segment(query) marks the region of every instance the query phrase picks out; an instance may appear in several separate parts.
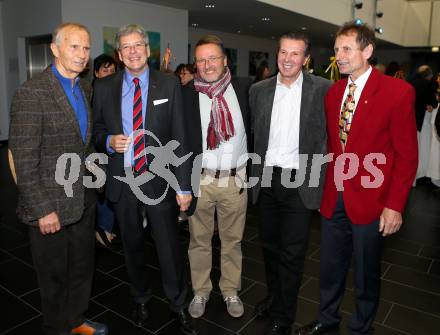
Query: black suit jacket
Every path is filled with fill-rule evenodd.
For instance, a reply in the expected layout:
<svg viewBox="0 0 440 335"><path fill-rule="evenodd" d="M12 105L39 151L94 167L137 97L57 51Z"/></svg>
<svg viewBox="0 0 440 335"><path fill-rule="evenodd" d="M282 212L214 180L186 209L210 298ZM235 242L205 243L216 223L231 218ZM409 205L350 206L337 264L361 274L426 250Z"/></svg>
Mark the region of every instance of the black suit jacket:
<svg viewBox="0 0 440 335"><path fill-rule="evenodd" d="M184 111L187 123L186 124L189 136L187 136L189 148L193 154L192 156L193 160L195 157L203 152L203 145L206 145L206 139L202 139L202 130L200 114L199 94L195 89L193 80L191 82L184 86L182 90ZM231 84L237 97L242 115L247 138L248 151L250 152L252 142L250 128L250 117L248 99L248 93L251 82L251 80L247 78L232 77ZM199 183L201 167L196 164L192 168L193 172L192 175L193 179L192 183L194 192L197 192ZM188 215L192 215L196 206L197 198L193 196L193 200L190 207L187 212Z"/></svg>
<svg viewBox="0 0 440 335"><path fill-rule="evenodd" d="M416 94L415 108L417 129L419 131L421 131L423 124L424 119L427 105L431 105L435 109L437 106L436 91L436 87L435 83L431 80L427 80L423 78L419 75L415 75L417 76L410 82L413 86L415 90Z"/></svg>
<svg viewBox="0 0 440 335"><path fill-rule="evenodd" d="M189 151L186 145L187 141L182 106L181 88L176 77L172 76L150 69L146 117L144 124L145 129L153 133L163 146L172 140L176 140L180 145L174 152L179 158ZM109 135L123 134L121 106L124 71L120 71L114 75L95 81L94 86L93 104L94 116L94 139L98 151L106 153L106 142ZM106 197L113 202L117 202L121 195L122 183L113 176L125 176L124 165L124 154L120 153L109 154L107 170ZM143 193L151 199L158 199L165 191L168 183L162 178L157 176L140 187ZM175 174L181 190L190 190L190 166L189 162L176 167L170 166L171 171ZM151 136L145 135L145 146L158 146L157 140ZM164 199L175 201L175 192L170 189ZM147 168L155 157L151 154L147 154ZM154 105L154 100L169 99L164 103Z"/></svg>

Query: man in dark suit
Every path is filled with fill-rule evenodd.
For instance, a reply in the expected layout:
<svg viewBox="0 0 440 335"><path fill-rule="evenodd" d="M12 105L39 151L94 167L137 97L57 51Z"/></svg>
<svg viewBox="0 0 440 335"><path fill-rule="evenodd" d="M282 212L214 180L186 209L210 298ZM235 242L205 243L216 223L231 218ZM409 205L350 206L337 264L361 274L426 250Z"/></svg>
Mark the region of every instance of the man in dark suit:
<svg viewBox="0 0 440 335"><path fill-rule="evenodd" d="M348 328L351 335L364 335L373 333L372 325L376 314L380 295L380 266L383 238L398 231L402 224L402 215L417 167L417 147L416 124L414 114L414 89L402 80L381 74L368 63L375 49L375 32L365 24L359 25L354 22L346 22L337 33L334 47L337 64L341 73L349 76L337 82L330 88L325 100L328 136L328 149L334 160L328 164L321 209L322 216L320 270L320 300L319 319L299 329L296 334L311 335L332 333L338 329L341 319L339 309L345 289L346 278L353 253L355 260L354 264L356 305ZM352 160L359 161L359 167L349 172Z"/></svg>
<svg viewBox="0 0 440 335"><path fill-rule="evenodd" d="M301 282L309 234L312 211L318 209L321 200L323 169L311 181L311 168L314 154L324 154L326 141L324 103L324 97L330 85L328 80L311 75L302 69L310 56L310 41L303 32L285 34L280 37L277 58L279 72L277 76L262 81L252 86L250 92L250 102L255 153L261 157L261 164L252 163L252 177L259 177L259 182L253 189L253 200L258 203L260 218L259 232L264 256L268 294L266 298L256 306L255 313L259 316L270 316L271 326L267 334L290 334L290 329L295 320L298 290ZM303 180L300 186L288 185L295 177Z"/></svg>
<svg viewBox="0 0 440 335"><path fill-rule="evenodd" d="M75 333L100 334L107 334L107 326L85 320L84 315L88 308L94 269L94 213L95 201L93 189L84 189L82 177L86 174L84 158L94 150L91 143L92 125L92 117L90 105L91 89L88 83L78 78L89 60L90 38L87 28L79 24L67 23L59 26L54 32L51 47L54 57L54 63L41 73L24 83L16 92L12 102L9 145L15 164L19 197L17 211L21 220L29 226L29 234L33 260L39 282L45 334L54 335ZM73 192L68 196L61 185L56 182L60 176L70 175L70 171L57 170L57 161L65 153L73 155L81 161L78 180L72 185Z"/></svg>
<svg viewBox="0 0 440 335"><path fill-rule="evenodd" d="M203 316L212 288L210 277L212 265L212 249L211 242L214 231L214 217L217 212L218 231L221 242L221 274L219 285L228 313L236 319L244 314L244 307L238 295L241 285L242 260L241 243L244 231L247 203L247 193L244 187L248 149L249 130L248 91L250 81L231 77L227 64L227 59L222 41L217 36L207 35L199 40L195 47L195 58L197 73L194 80L184 87L183 92L185 114L191 128L191 134L188 138L193 154L201 159L195 159L193 178L201 182L200 189L195 189L198 198L194 198L189 215L190 244L188 252L191 270L191 277L194 296L189 307L189 313L196 318Z"/></svg>
<svg viewBox="0 0 440 335"><path fill-rule="evenodd" d="M175 164L174 170L165 169L165 172L173 172L178 184L171 185L174 189L170 188L170 180L165 180L159 167L168 168L174 162L168 154L170 161L161 161L162 154L170 141L176 141L179 145L173 153L181 158L187 151L185 147L185 131L180 86L176 78L156 71L148 67L147 61L150 53L147 34L143 27L136 25L127 25L120 28L115 39L120 58L125 66L125 70L95 82L93 104L95 116L94 123L95 128L94 132L97 148L109 155L107 171L106 198L113 203L120 228L127 270L131 284L131 291L135 304L132 314L133 322L141 327L147 318L147 303L153 295L147 283L146 260L144 253L144 228L138 214L144 210L153 233L159 261L165 294L169 300L171 312L179 321L183 334L196 334L197 332L185 311L187 287L185 274L183 254L178 234L178 205L182 211L187 209L191 201L190 184L190 164ZM143 179L143 184L138 188L133 180L123 179L130 176Z"/></svg>
<svg viewBox="0 0 440 335"><path fill-rule="evenodd" d="M427 65L421 65L417 70L415 77L410 81L415 90L416 97L415 104L415 108L417 128L418 131L421 132L425 116L426 111L431 112L437 107L438 103L436 97L436 91L437 89L436 84L433 80L433 73L431 68Z"/></svg>

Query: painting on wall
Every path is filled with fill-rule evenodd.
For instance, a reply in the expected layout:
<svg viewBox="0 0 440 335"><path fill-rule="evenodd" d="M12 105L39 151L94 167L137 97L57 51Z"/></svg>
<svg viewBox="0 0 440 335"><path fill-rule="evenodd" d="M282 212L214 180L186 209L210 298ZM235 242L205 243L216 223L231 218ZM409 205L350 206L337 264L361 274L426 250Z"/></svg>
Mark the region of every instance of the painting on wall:
<svg viewBox="0 0 440 335"><path fill-rule="evenodd" d="M269 56L269 52L254 51L250 51L249 54L249 76L254 76L256 75L256 71L259 66L262 62L264 62L268 63Z"/></svg>
<svg viewBox="0 0 440 335"><path fill-rule="evenodd" d="M148 32L148 36L150 49L149 66L156 69L160 68L160 32ZM103 27L103 41L104 39L103 48L104 48L103 53L113 56L115 51L115 38L118 28L114 27Z"/></svg>
<svg viewBox="0 0 440 335"><path fill-rule="evenodd" d="M231 75L235 76L237 73L237 49L233 48L225 48L226 53L228 62L228 66L230 70L231 74Z"/></svg>

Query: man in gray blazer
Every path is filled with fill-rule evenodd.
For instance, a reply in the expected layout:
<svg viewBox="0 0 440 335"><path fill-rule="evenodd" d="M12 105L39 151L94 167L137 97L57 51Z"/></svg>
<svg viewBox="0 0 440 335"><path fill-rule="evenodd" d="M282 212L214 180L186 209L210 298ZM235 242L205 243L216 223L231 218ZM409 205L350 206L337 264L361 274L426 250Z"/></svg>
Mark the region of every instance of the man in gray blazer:
<svg viewBox="0 0 440 335"><path fill-rule="evenodd" d="M261 157L261 164L252 164L251 175L260 179L253 189L253 201L258 203L260 218L259 232L264 256L268 296L255 307L256 316L271 318L271 326L266 334L290 334L290 329L295 320L297 297L302 277L312 212L320 207L322 188L322 180L324 169L319 174L319 163L317 173L311 173L313 154L325 154L326 130L324 108L324 97L330 85L330 81L309 74L302 69L310 56L310 43L308 37L302 32L285 34L280 37L277 58L279 71L278 75L260 82L252 86L250 92L250 104L255 153Z"/></svg>
<svg viewBox="0 0 440 335"><path fill-rule="evenodd" d="M94 214L95 202L93 189L84 189L83 178L86 173L84 158L93 151L91 142L92 126L92 117L90 105L91 88L88 83L78 78L89 60L90 46L90 36L87 28L79 24L67 23L59 26L54 32L51 47L54 57L54 63L41 73L26 82L18 88L12 101L9 146L15 163L18 192L18 217L29 226L29 235L32 254L40 288L44 333L50 335L71 334L107 334L107 329L105 325L85 320L84 315L88 308L94 270ZM78 178L68 195L57 181L74 172ZM72 157L71 164L65 164L63 169L56 168L62 154L68 154Z"/></svg>

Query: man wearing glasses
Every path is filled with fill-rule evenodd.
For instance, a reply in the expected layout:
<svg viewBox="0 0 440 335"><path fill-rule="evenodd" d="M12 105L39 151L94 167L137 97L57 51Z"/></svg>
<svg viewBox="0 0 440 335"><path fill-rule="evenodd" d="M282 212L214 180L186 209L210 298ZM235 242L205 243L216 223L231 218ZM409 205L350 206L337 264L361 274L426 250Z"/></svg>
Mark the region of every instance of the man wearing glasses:
<svg viewBox="0 0 440 335"><path fill-rule="evenodd" d="M181 247L178 235L178 209L186 211L191 201L189 165L182 164L172 169L180 187L175 192L165 180L149 171L157 157L148 153L148 147L160 150L166 149L157 145L165 145L171 141L176 141L180 144L174 152L179 157L184 156L185 150L183 141L185 134L180 85L175 77L165 75L148 67L147 61L150 54L147 34L144 28L138 25L130 24L120 28L116 37L116 44L120 58L126 69L96 82L93 101L94 114L95 138L97 149L108 154L106 198L113 203L120 227L127 271L130 281L130 288L135 304L132 314L134 324L142 328L148 316L146 305L152 296L151 288L147 285L146 260L144 246L144 230L139 214L141 210L145 212L153 233L162 276L164 292L169 301L172 314L178 319L182 334L197 334L189 316L185 313L187 288ZM132 188L119 177L145 178L147 182L140 186L142 196L146 195L148 201L141 201ZM152 201L162 196L162 201Z"/></svg>
<svg viewBox="0 0 440 335"><path fill-rule="evenodd" d="M247 193L244 187L247 160L249 132L247 94L250 83L232 77L227 65L227 60L222 41L217 36L209 35L199 40L195 47L195 60L197 68L195 79L183 88L184 110L189 121L191 152L203 159L194 161L202 171L197 176L200 180L200 188L194 199L188 212L190 236L189 255L192 285L194 297L189 307L189 313L196 319L203 315L212 290L210 276L212 265L212 249L211 242L214 231L214 217L216 211L217 215L219 237L221 241L221 271L219 286L229 314L236 318L241 317L245 311L238 295L241 285L242 260L241 243L244 229L247 203Z"/></svg>

